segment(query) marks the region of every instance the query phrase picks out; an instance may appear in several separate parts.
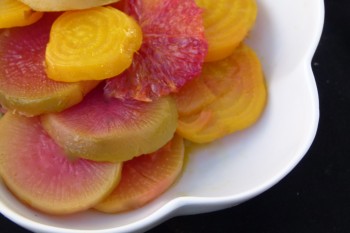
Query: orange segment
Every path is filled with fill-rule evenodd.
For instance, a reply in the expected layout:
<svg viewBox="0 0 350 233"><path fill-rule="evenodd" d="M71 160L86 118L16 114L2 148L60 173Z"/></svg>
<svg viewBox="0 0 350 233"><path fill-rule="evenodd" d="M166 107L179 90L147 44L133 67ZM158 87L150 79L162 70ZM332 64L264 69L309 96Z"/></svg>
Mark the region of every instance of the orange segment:
<svg viewBox="0 0 350 233"><path fill-rule="evenodd" d="M242 40L245 38L255 22L257 11L257 5L255 0L219 0L215 1L211 0L196 0L196 2L200 7L204 9L203 19L204 19L205 34L208 41L209 47L205 61L213 61L222 59L230 55Z"/></svg>
<svg viewBox="0 0 350 233"><path fill-rule="evenodd" d="M177 91L200 73L207 50L207 42L205 38L202 16L202 10L197 6L193 0L141 0L137 1L126 1L125 7L125 11L137 20L141 26L144 37L142 46L139 51L135 54L132 65L124 72L120 75L112 79L108 80L105 89L106 95L122 99L134 99L142 101L150 101Z"/></svg>
<svg viewBox="0 0 350 233"><path fill-rule="evenodd" d="M194 142L201 143L209 142L229 134L246 128L252 125L258 120L262 113L266 104L267 94L262 68L259 60L254 51L247 46L243 45L236 49L232 55L221 61L206 63L203 73L200 77L208 86L213 92L217 91L217 98L211 103L205 106L199 111L190 115L180 115L177 131L183 137ZM216 67L216 74L221 74L222 80L218 82L218 86L222 88L221 94L218 87L214 85L216 77L216 75L210 76L210 72L214 72ZM228 67L225 69L221 68Z"/></svg>
<svg viewBox="0 0 350 233"><path fill-rule="evenodd" d="M29 25L39 20L43 15L43 13L34 11L31 8L24 4L16 0L0 0L0 28L8 28L20 26L24 26Z"/></svg>
<svg viewBox="0 0 350 233"><path fill-rule="evenodd" d="M110 195L95 207L97 210L108 213L114 213L126 211L138 208L153 200L167 190L179 176L182 170L184 158L184 146L183 139L176 134L173 139L163 147L157 151L151 154L146 154L123 163L122 177L120 183Z"/></svg>
<svg viewBox="0 0 350 233"><path fill-rule="evenodd" d="M100 80L110 78L120 73L130 66L134 52L140 48L142 41L142 32L136 21L117 9L112 7L98 7L87 10L71 11L63 13L55 22L52 27L50 35L50 40L46 49L46 61L48 77L56 81L73 82L85 80Z"/></svg>

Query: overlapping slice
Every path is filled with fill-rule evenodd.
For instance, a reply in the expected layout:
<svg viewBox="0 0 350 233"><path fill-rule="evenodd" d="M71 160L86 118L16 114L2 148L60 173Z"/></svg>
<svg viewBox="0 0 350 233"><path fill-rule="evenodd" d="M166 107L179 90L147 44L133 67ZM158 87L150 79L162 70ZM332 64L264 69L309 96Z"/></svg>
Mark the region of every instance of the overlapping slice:
<svg viewBox="0 0 350 233"><path fill-rule="evenodd" d="M19 0L34 9L38 11L46 11L44 12L53 11L64 11L82 9L86 9L99 6L105 5L119 1L120 0Z"/></svg>
<svg viewBox="0 0 350 233"><path fill-rule="evenodd" d="M200 110L191 112L191 114L180 115L177 132L185 138L194 142L201 143L207 143L231 133L249 127L258 120L264 110L267 94L262 68L259 60L254 51L247 46L243 45L236 49L232 55L221 61L206 63L198 82L208 87L215 96L215 100L201 108ZM186 101L176 101L180 109L186 109L185 105ZM176 97L183 95L189 95L192 93L180 91ZM193 98L190 96L182 96L181 99L188 99ZM196 86L191 87L196 91ZM197 92L196 96L200 96Z"/></svg>
<svg viewBox="0 0 350 233"><path fill-rule="evenodd" d="M55 214L68 214L85 210L92 207L106 197L116 186L120 178L121 168L121 164L95 162L83 159L78 159L72 160L67 157L62 150L46 133L42 128L38 117L29 118L13 114L9 112L0 121L0 173L2 178L10 190L21 200L25 203L43 212Z"/></svg>
<svg viewBox="0 0 350 233"><path fill-rule="evenodd" d="M193 114L199 111L207 105L213 102L216 98L216 96L208 86L204 83L203 78L197 77L186 84L179 92L174 94L175 99L177 103L178 114L181 116L185 116ZM203 69L205 70L206 66L204 64ZM202 77L205 73L207 72L202 72Z"/></svg>
<svg viewBox="0 0 350 233"><path fill-rule="evenodd" d="M49 39L50 28L54 20L57 18L58 14L46 13L42 19L31 25L24 27L7 29L0 32L0 103L4 108L19 112L26 115L37 115L49 112L57 112L69 107L81 101L86 93L99 83L94 81L71 83L63 83L54 81L48 78L45 71L45 53L46 45Z"/></svg>
<svg viewBox="0 0 350 233"><path fill-rule="evenodd" d="M124 12L125 8L125 6L126 0L119 0L118 2L110 4L110 6L111 6Z"/></svg>
<svg viewBox="0 0 350 233"><path fill-rule="evenodd" d="M62 14L54 23L51 29L49 42L46 49L46 57L47 73L48 77L56 81L73 82L88 80L100 80L110 78L120 73L130 66L132 61L134 52L140 48L142 41L142 32L135 20L116 8L110 7L98 7L90 9L77 11L68 11Z"/></svg>
<svg viewBox="0 0 350 233"><path fill-rule="evenodd" d="M135 156L153 152L165 144L172 138L177 126L177 113L175 101L170 97L164 97L152 102L144 102L133 100L122 100L104 97L102 88L97 88L88 94L82 102L60 113L42 116L42 121L45 129L68 154L98 161L123 161L132 159Z"/></svg>
<svg viewBox="0 0 350 233"><path fill-rule="evenodd" d="M33 10L29 7L21 2L17 0L0 0L0 29L3 28L8 28L20 26L24 26L29 25L36 22L37 21L42 17L43 13L41 12L37 12Z"/></svg>
<svg viewBox="0 0 350 233"><path fill-rule="evenodd" d="M143 155L132 160L128 161L123 164L122 177L120 183L108 197L100 203L95 206L97 210L108 213L114 213L126 211L138 208L153 200L167 190L171 186L181 173L184 159L184 150L183 139L176 134L173 139L163 147L154 153Z"/></svg>
<svg viewBox="0 0 350 233"><path fill-rule="evenodd" d="M200 73L203 61L207 51L207 43L204 36L204 30L201 11L193 0L130 0L126 2L126 12L135 18L139 23L142 29L144 37L142 47L134 57L131 67L120 75L108 81L106 88L106 93L110 96L122 99L135 99L143 101L149 101L176 91L186 83Z"/></svg>
<svg viewBox="0 0 350 233"><path fill-rule="evenodd" d="M254 25L257 13L257 9L256 0L215 0L217 1L209 0L195 0L198 5L204 9L203 17L205 29L205 35L208 41L209 46L208 53L204 61L214 61L222 59L230 55L239 44L247 35L252 26Z"/></svg>

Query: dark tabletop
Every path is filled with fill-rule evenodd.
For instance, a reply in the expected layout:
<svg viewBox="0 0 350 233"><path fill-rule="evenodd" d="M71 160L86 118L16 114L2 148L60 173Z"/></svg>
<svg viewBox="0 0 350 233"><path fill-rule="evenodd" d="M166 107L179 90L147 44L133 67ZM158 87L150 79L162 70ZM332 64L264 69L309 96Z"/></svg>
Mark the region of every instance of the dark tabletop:
<svg viewBox="0 0 350 233"><path fill-rule="evenodd" d="M217 212L191 216L176 217L165 222L147 233L279 233L346 233L350 232L350 96L350 0L325 0L326 16L324 30L319 46L312 62L312 66L315 76L319 93L320 105L320 115L319 128L313 144L303 159L291 173L275 186L257 197L238 206ZM18 233L28 232L1 216L0 217L0 232L13 232Z"/></svg>

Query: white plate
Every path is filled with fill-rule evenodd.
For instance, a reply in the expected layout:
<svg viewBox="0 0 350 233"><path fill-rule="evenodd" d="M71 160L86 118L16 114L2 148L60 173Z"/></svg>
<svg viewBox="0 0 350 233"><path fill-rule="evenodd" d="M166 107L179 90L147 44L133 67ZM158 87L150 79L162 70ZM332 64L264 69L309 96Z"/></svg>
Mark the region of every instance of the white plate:
<svg viewBox="0 0 350 233"><path fill-rule="evenodd" d="M206 212L231 207L249 199L261 193L283 178L301 159L307 151L313 140L317 129L319 116L318 95L311 67L311 59L319 41L323 25L324 15L324 5L322 0L257 0L259 8L259 13L256 26L247 42L258 52L264 67L269 91L268 103L265 113L259 122L251 128L242 132L229 136L209 145L193 150L189 157L189 161L181 178L168 192L143 208L123 214L113 215L107 215L91 211L71 216L59 217L49 216L32 210L19 203L0 183L0 209L2 214L23 227L36 232L120 232L144 231L173 216Z"/></svg>

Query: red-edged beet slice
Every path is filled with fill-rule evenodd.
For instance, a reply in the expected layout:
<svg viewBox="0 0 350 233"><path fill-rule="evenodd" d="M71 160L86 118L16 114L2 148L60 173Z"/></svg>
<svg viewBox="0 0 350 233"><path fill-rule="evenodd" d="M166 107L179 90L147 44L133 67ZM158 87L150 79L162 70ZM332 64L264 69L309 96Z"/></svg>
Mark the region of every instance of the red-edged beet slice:
<svg viewBox="0 0 350 233"><path fill-rule="evenodd" d="M108 98L103 95L103 86L99 86L85 97L82 102L60 113L45 114L41 117L43 126L49 134L68 154L98 161L120 162L132 159L135 156L148 153L152 153L164 145L172 138L177 126L177 111L175 102L170 96L160 98L152 102L145 102L134 100L123 100L112 98Z"/></svg>
<svg viewBox="0 0 350 233"><path fill-rule="evenodd" d="M13 114L9 112L0 120L0 172L1 176L8 187L18 198L28 205L44 212L55 214L64 214L73 213L87 209L99 202L103 199L112 191L119 181L121 168L120 164L96 162L83 159L77 159L73 160L68 158L60 147L50 138L42 128L38 117L29 118Z"/></svg>
<svg viewBox="0 0 350 233"><path fill-rule="evenodd" d="M51 80L46 76L45 67L45 51L49 36L51 26L58 15L57 13L46 13L43 18L34 24L24 27L13 28L0 31L0 103L5 108L17 111L23 114L31 116L49 112L58 112L79 102L83 99L83 96L99 83L93 81L74 83L62 83Z"/></svg>
<svg viewBox="0 0 350 233"><path fill-rule="evenodd" d="M138 208L155 199L169 188L179 176L182 170L184 158L184 147L183 140L180 136L176 135L169 143L154 153L143 155L132 160L128 161L123 164L122 177L120 182L113 192L104 200L95 207L98 210L103 212L112 213L120 212Z"/></svg>

